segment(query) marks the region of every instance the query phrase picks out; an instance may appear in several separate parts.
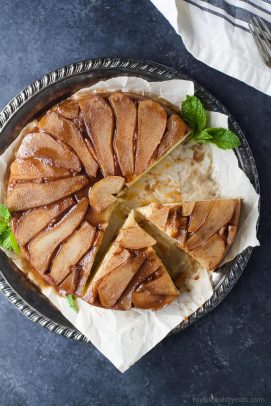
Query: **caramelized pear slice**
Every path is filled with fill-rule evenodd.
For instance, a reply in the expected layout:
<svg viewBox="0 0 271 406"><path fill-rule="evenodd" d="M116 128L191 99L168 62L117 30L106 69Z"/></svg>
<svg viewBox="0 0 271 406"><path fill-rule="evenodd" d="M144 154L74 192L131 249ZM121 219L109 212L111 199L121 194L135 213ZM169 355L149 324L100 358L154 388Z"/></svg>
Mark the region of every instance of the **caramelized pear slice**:
<svg viewBox="0 0 271 406"><path fill-rule="evenodd" d="M224 257L226 253L226 247L224 241L218 234L214 234L211 238L209 238L205 244L196 249L189 252L191 256L192 256L204 267L209 270L212 270L218 267L218 266Z"/></svg>
<svg viewBox="0 0 271 406"><path fill-rule="evenodd" d="M37 133L31 133L25 136L16 154L17 158L23 159L32 157L43 158L48 159L54 162L58 166L71 170L75 171L80 172L81 168L80 161L70 148L67 147L64 143L56 141L53 137L43 132Z"/></svg>
<svg viewBox="0 0 271 406"><path fill-rule="evenodd" d="M137 116L137 110L136 106L134 102L131 98L126 95L122 93L115 93L110 97L110 101L114 110L116 118L116 130L114 142L114 149L116 153L118 161L121 171L124 176L131 175L134 173L134 147L133 143L136 126Z"/></svg>
<svg viewBox="0 0 271 406"><path fill-rule="evenodd" d="M139 102L138 113L138 135L136 151L135 174L139 175L146 170L155 150L159 144L162 138L165 131L167 119L167 114L163 107L158 103L152 100L148 99Z"/></svg>
<svg viewBox="0 0 271 406"><path fill-rule="evenodd" d="M210 200L206 201L195 202L192 213L190 219L189 227L188 228L188 232L193 233L197 231L205 222L207 217L211 210L214 204L214 201Z"/></svg>
<svg viewBox="0 0 271 406"><path fill-rule="evenodd" d="M181 211L182 209L182 216L190 216L192 213L195 206L196 202L192 201L187 201L183 203L182 206Z"/></svg>
<svg viewBox="0 0 271 406"><path fill-rule="evenodd" d="M103 211L113 204L117 199L114 195L116 195L120 192L123 187L125 180L123 177L117 176L108 176L95 183L89 191L89 195L90 205L99 213Z"/></svg>
<svg viewBox="0 0 271 406"><path fill-rule="evenodd" d="M84 255L84 256L80 261L78 265L78 266L80 270L80 278L78 282L78 285L76 289L75 294L80 297L83 293L85 287L92 268L98 249L98 247L94 246Z"/></svg>
<svg viewBox="0 0 271 406"><path fill-rule="evenodd" d="M114 160L112 142L113 144L114 118L113 111L107 102L103 98L98 95L93 95L82 98L79 103L81 109L86 127L95 149L100 167L101 167L104 176L113 175L115 171L114 166Z"/></svg>
<svg viewBox="0 0 271 406"><path fill-rule="evenodd" d="M98 165L92 156L88 147L87 147L78 127L72 121L65 118L61 116L54 112L49 112L41 118L38 124L40 129L41 128L63 141L71 147L76 153L79 158L83 164L86 171L90 176L95 177L98 169Z"/></svg>
<svg viewBox="0 0 271 406"><path fill-rule="evenodd" d="M145 309L150 309L157 310L162 308L173 302L179 294L175 286L166 270L162 266L152 275L150 280L143 283L137 290L132 293L132 301L135 307Z"/></svg>
<svg viewBox="0 0 271 406"><path fill-rule="evenodd" d="M78 284L79 278L80 270L77 266L73 267L71 272L58 287L59 287L61 293L72 294L74 294Z"/></svg>
<svg viewBox="0 0 271 406"><path fill-rule="evenodd" d="M132 294L132 302L134 306L135 307L140 309L153 310L158 310L170 304L175 300L177 296L173 296L161 294L162 295L156 294L154 294L148 291L134 291Z"/></svg>
<svg viewBox="0 0 271 406"><path fill-rule="evenodd" d="M131 308L132 304L132 292L148 278L160 267L161 263L158 258L157 255L155 258L151 260L148 257L146 260L139 270L133 278L125 290L123 294L117 304L118 309L127 310Z"/></svg>
<svg viewBox="0 0 271 406"><path fill-rule="evenodd" d="M197 232L187 239L185 246L188 250L193 250L204 244L204 243L222 227L228 223L229 223L234 213L236 201L232 199L227 199L223 200L215 200L211 210L204 223L197 231Z"/></svg>
<svg viewBox="0 0 271 406"><path fill-rule="evenodd" d="M45 273L49 266L51 258L55 250L61 243L63 241L71 235L72 235L81 222L86 212L88 205L88 198L83 198L77 205L73 206L69 212L55 225L41 232L38 236L33 239L29 245L28 249L29 253L29 259L31 263L37 271L41 273Z"/></svg>
<svg viewBox="0 0 271 406"><path fill-rule="evenodd" d="M64 101L57 106L57 112L63 116L68 119L75 120L79 115L79 106L77 101L70 99Z"/></svg>
<svg viewBox="0 0 271 406"><path fill-rule="evenodd" d="M88 250L92 245L94 238L96 230L95 228L91 226L88 222L84 222L78 230L64 243L56 256L53 261L51 269L50 275L57 285L61 283L68 275L71 271L71 268L78 263L78 262Z"/></svg>
<svg viewBox="0 0 271 406"><path fill-rule="evenodd" d="M118 242L120 243L123 248L136 250L141 249L152 246L156 244L156 240L153 238L146 232L140 227L136 225L136 226L129 228L122 229L118 238Z"/></svg>
<svg viewBox="0 0 271 406"><path fill-rule="evenodd" d="M103 306L107 308L112 308L116 303L131 280L144 262L146 257L144 253L141 253L136 256L132 258L129 258L126 262L115 269L111 272L104 276L98 286L98 292L100 301Z"/></svg>
<svg viewBox="0 0 271 406"><path fill-rule="evenodd" d="M161 157L179 141L183 138L185 137L188 128L186 124L182 119L181 117L176 114L173 114L168 118L167 123L167 130L164 135L158 148L157 158Z"/></svg>
<svg viewBox="0 0 271 406"><path fill-rule="evenodd" d="M16 239L21 247L26 244L47 226L52 221L73 205L73 198L68 198L66 199L52 204L48 206L44 206L36 209L31 209L27 211L20 217L16 223L14 231Z"/></svg>
<svg viewBox="0 0 271 406"><path fill-rule="evenodd" d="M8 188L7 195L7 206L12 211L20 211L32 208L49 204L68 196L84 187L89 182L85 176L74 176L74 177L53 181L46 183L19 183Z"/></svg>
<svg viewBox="0 0 271 406"><path fill-rule="evenodd" d="M67 177L71 176L71 172L65 168L56 166L52 161L47 160L40 158L17 159L10 165L10 182L22 180L54 179Z"/></svg>
<svg viewBox="0 0 271 406"><path fill-rule="evenodd" d="M161 266L151 280L144 282L139 289L140 290L144 290L154 294L163 295L178 296L178 292L170 276L169 275L162 266Z"/></svg>
<svg viewBox="0 0 271 406"><path fill-rule="evenodd" d="M152 202L154 203L151 203L147 206L137 209L138 212L140 213L159 228L162 230L165 230L169 214L170 208L170 206L160 205L158 203Z"/></svg>
<svg viewBox="0 0 271 406"><path fill-rule="evenodd" d="M108 252L103 261L101 266L98 271L94 276L86 293L83 299L90 303L94 303L97 297L98 289L99 284L103 277L115 269L124 264L125 264L130 257L129 251L124 249L120 250L114 245L113 252Z"/></svg>

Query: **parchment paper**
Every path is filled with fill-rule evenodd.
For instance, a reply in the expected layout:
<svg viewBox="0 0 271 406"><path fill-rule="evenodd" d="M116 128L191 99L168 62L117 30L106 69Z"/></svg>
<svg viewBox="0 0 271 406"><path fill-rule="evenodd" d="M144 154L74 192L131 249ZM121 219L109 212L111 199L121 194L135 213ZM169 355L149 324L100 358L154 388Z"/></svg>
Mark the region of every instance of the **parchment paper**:
<svg viewBox="0 0 271 406"><path fill-rule="evenodd" d="M258 216L258 196L245 174L239 169L237 159L233 151L223 151L211 146L198 147L191 144L179 147L138 183L130 192L131 204L127 201L127 207L139 205L150 200L157 200L163 202L173 202L198 198L208 198L218 196L243 197L243 205L241 223L236 240L232 249L228 255L227 260L235 256L248 246L255 246L259 244L256 235L256 224ZM80 311L76 314L68 305L66 299L56 294L52 287L42 288L42 291L49 299L73 325L87 337L91 343L113 363L121 372L125 371L158 343L175 327L205 303L212 296L213 290L208 272L200 267L197 271L197 277L192 273L178 299L167 307L159 311L149 311L134 309L125 312L102 309L90 305L80 299L76 299ZM148 82L142 79L134 77L120 77L97 83L89 89L80 90L74 97L81 93L99 89L131 91L145 95L153 95L167 100L178 107L187 94L192 95L194 91L193 83L189 81L175 80L160 82ZM23 135L28 131L23 131L0 158L0 201L5 202L5 188L4 181L6 169L14 157L14 152ZM38 280L29 270L25 262L14 254L5 251L17 265L34 283L38 284ZM217 113L210 113L210 123L214 126L227 126L227 117ZM193 159L195 152L204 154L202 161L197 162ZM144 187L154 181L157 186L153 189Z"/></svg>

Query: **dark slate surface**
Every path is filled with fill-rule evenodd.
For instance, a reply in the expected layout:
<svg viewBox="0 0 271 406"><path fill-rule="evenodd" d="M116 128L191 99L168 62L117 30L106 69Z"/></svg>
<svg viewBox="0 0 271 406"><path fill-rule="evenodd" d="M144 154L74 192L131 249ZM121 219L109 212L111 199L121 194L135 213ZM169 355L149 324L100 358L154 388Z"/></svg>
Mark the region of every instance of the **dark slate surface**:
<svg viewBox="0 0 271 406"><path fill-rule="evenodd" d="M216 95L235 116L246 134L257 163L262 189L262 218L259 235L263 247L256 249L242 277L233 290L216 310L182 333L166 339L122 376L92 345L75 342L53 334L34 324L24 317L1 295L0 300L0 405L178 405L204 402L203 397L217 396L232 397L244 397L265 397L265 404L271 404L270 385L271 366L270 361L270 311L271 307L270 282L270 211L271 167L270 98L245 85L206 66L194 59L186 50L180 38L148 0L106 0L40 1L0 0L0 42L1 46L0 69L0 105L1 109L21 88L53 69L78 60L106 56L119 56L146 59L162 63L189 74ZM229 404L221 401L215 404Z"/></svg>

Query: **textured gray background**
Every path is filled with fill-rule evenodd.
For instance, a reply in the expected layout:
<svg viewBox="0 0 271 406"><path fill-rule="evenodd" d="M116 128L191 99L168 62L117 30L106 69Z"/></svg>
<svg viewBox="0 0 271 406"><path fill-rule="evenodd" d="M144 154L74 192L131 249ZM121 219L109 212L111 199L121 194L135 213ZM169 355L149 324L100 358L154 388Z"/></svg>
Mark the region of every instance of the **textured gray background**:
<svg viewBox="0 0 271 406"><path fill-rule="evenodd" d="M270 121L271 105L270 98L245 85L210 68L195 60L186 50L180 38L148 0L112 0L6 1L0 0L0 109L22 88L51 70L72 62L89 58L119 56L151 60L162 63L188 74L202 84L220 99L237 119L249 142L256 160L262 188L262 218L259 235L263 247L256 249L242 277L228 297L210 314L180 334L167 338L122 376L92 345L75 342L53 334L34 324L20 314L4 297L0 295L0 405L179 405L195 403L198 397L220 396L241 397L260 396L265 398L265 404L271 404L270 383L271 368L270 325L270 236L271 144Z"/></svg>

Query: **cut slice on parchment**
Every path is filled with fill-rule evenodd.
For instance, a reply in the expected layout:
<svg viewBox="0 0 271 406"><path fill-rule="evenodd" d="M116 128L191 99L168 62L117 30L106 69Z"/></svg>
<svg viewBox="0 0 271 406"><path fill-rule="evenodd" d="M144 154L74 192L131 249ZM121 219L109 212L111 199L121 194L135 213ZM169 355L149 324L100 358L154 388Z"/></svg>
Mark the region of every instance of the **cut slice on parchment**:
<svg viewBox="0 0 271 406"><path fill-rule="evenodd" d="M91 281L84 298L88 303L99 305L106 308L111 308L123 310L127 310L134 307L157 310L169 304L178 296L178 292L164 266L152 247L155 243L155 240L139 227L134 218L134 212L132 211L120 231L118 236L105 256L97 272ZM130 238L130 234L137 239Z"/></svg>
<svg viewBox="0 0 271 406"><path fill-rule="evenodd" d="M137 211L149 221L170 237L175 240L178 246L194 258L205 268L209 270L215 270L223 260L226 254L233 243L235 238L239 222L241 205L241 199L216 199L216 200L185 202L181 204L169 205L161 205L154 203L142 208Z"/></svg>

